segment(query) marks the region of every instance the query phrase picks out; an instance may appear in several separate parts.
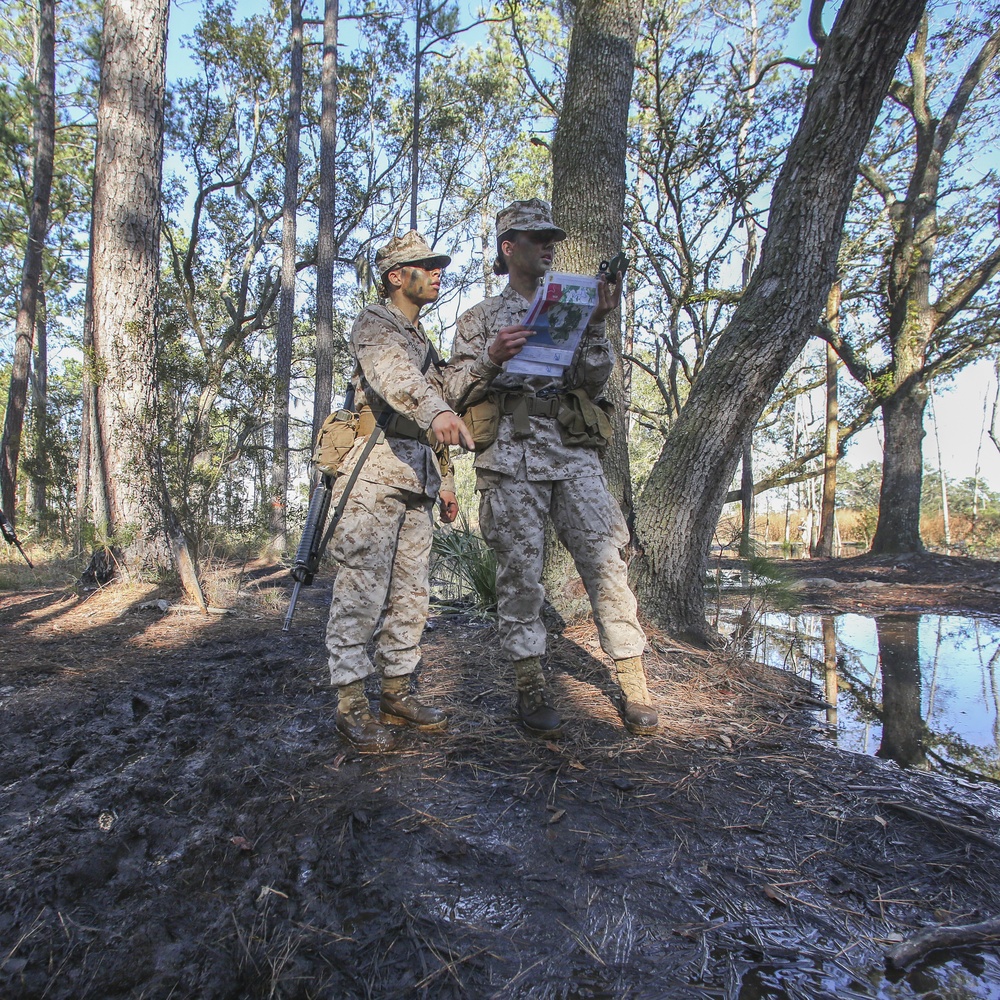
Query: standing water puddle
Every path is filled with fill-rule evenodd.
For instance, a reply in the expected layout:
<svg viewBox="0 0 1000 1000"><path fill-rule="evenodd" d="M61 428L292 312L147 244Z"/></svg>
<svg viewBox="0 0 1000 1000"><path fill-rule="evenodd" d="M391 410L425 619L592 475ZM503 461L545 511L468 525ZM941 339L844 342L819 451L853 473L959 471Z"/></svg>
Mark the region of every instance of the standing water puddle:
<svg viewBox="0 0 1000 1000"><path fill-rule="evenodd" d="M829 738L842 749L889 758L909 767L956 766L1000 780L1000 623L988 619L950 615L897 613L874 617L852 614L831 615L770 613L762 615L742 637L742 651L754 659L788 670L818 686L829 706L822 714ZM735 634L739 623L733 618L719 622L722 630Z"/></svg>
<svg viewBox="0 0 1000 1000"><path fill-rule="evenodd" d="M829 706L819 712L825 738L844 750L889 758L906 767L927 767L1000 779L1000 622L984 618L950 615L897 613L878 616L767 613L748 623L745 617L724 612L718 628L739 643L743 655L792 672L816 686ZM802 993L801 970L757 966L743 978L738 1000L785 999L807 996L844 997L1000 998L1000 964L992 948L968 953L941 951L905 975L889 976L882 968L840 981L819 963L804 978L813 982L816 993Z"/></svg>

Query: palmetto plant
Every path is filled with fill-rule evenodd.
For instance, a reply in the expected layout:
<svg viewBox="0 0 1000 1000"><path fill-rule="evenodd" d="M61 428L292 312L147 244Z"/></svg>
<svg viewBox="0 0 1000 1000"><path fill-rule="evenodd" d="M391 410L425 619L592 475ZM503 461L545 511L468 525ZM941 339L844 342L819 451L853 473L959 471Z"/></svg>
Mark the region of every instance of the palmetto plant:
<svg viewBox="0 0 1000 1000"><path fill-rule="evenodd" d="M456 606L470 606L475 613L484 615L495 614L497 604L496 585L496 557L480 534L471 528L463 513L454 525L438 528L435 532L432 549L431 580L445 604Z"/></svg>

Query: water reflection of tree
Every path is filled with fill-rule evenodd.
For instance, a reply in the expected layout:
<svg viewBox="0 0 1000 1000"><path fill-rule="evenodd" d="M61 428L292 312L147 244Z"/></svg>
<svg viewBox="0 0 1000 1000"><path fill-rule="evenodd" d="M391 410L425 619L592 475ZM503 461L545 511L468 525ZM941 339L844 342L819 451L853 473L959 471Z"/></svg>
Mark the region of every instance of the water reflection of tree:
<svg viewBox="0 0 1000 1000"><path fill-rule="evenodd" d="M921 713L921 673L919 653L919 617L914 615L876 617L876 625L882 680L882 741L875 755L897 761L901 766L925 768L929 767L925 749L928 732Z"/></svg>

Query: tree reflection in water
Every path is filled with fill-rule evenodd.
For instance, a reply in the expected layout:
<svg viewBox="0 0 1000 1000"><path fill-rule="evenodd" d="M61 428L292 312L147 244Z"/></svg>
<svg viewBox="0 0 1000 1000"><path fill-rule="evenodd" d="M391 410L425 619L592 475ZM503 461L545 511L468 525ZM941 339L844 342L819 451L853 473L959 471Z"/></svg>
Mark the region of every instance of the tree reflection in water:
<svg viewBox="0 0 1000 1000"><path fill-rule="evenodd" d="M876 618L854 614L831 615L770 613L750 616L745 610L719 622L723 630L729 630L740 653L789 670L821 687L827 705L825 720L838 746L895 760L905 767L962 769L1000 780L1000 624L988 618L900 613Z"/></svg>
<svg viewBox="0 0 1000 1000"><path fill-rule="evenodd" d="M905 767L928 768L928 762L925 750L927 730L921 714L921 674L918 631L919 619L911 614L875 618L882 680L882 741L875 755L893 760Z"/></svg>

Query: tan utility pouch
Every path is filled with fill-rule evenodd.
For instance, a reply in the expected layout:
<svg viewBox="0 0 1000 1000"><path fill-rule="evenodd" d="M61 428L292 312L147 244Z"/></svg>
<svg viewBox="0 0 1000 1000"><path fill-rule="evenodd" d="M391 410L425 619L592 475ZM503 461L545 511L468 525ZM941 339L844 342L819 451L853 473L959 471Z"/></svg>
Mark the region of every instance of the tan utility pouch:
<svg viewBox="0 0 1000 1000"><path fill-rule="evenodd" d="M313 455L313 463L324 474L335 475L359 435L359 414L349 410L341 409L327 417L319 431Z"/></svg>
<svg viewBox="0 0 1000 1000"><path fill-rule="evenodd" d="M562 443L568 446L579 446L603 448L610 442L613 431L612 419L614 412L614 405L605 399L592 400L584 389L574 389L560 396L560 407L556 417L558 421Z"/></svg>
<svg viewBox="0 0 1000 1000"><path fill-rule="evenodd" d="M485 400L470 407L463 412L461 416L474 441L476 453L482 452L492 445L498 436L500 416L500 405L492 392Z"/></svg>

